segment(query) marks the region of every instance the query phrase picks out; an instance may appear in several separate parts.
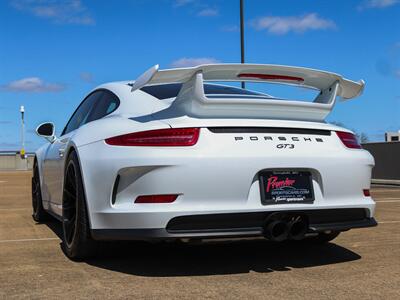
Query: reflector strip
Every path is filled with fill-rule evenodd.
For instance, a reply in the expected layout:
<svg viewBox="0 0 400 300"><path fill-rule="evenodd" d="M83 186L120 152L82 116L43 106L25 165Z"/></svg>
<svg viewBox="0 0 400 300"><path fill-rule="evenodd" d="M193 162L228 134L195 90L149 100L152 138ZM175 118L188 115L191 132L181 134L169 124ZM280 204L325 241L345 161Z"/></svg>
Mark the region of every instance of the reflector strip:
<svg viewBox="0 0 400 300"><path fill-rule="evenodd" d="M365 197L370 197L370 190L368 189L363 189L363 193Z"/></svg>
<svg viewBox="0 0 400 300"><path fill-rule="evenodd" d="M135 203L171 203L175 201L177 199L178 195L141 195L136 198Z"/></svg>

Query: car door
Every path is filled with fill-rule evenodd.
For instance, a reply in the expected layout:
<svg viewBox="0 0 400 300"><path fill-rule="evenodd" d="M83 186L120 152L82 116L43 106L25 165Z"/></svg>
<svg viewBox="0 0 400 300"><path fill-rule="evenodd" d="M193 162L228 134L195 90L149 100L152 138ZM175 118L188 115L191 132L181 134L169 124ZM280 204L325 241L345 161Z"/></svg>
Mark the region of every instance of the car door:
<svg viewBox="0 0 400 300"><path fill-rule="evenodd" d="M47 150L46 157L44 161L44 177L47 187L51 210L61 216L62 205L63 185L64 176L65 150L71 138L79 127L86 123L91 112L102 95L103 91L95 91L84 99L71 117L59 138L58 138L51 144Z"/></svg>

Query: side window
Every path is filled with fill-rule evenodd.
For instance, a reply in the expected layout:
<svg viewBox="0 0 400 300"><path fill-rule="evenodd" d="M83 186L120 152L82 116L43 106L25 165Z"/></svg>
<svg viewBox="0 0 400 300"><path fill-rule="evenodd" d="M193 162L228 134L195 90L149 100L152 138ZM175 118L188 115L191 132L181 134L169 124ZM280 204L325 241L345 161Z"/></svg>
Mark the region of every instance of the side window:
<svg viewBox="0 0 400 300"><path fill-rule="evenodd" d="M102 96L103 92L99 91L91 94L86 98L84 100L79 106L74 113L67 124L62 133L62 135L66 134L78 128L83 124L86 123L88 117L90 112L95 104L100 98Z"/></svg>
<svg viewBox="0 0 400 300"><path fill-rule="evenodd" d="M84 122L86 123L100 119L116 110L118 107L120 102L117 96L111 92L110 92L106 90L102 90L102 96L98 99L96 104L94 108L90 113L86 121Z"/></svg>

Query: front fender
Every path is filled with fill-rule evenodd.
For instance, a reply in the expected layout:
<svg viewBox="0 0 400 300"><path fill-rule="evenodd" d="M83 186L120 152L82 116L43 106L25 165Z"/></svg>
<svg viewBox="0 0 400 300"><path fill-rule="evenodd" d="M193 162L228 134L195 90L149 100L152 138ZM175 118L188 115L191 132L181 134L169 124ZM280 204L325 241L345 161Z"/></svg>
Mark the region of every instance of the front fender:
<svg viewBox="0 0 400 300"><path fill-rule="evenodd" d="M35 151L35 160L36 160L39 171L39 177L41 189L42 198L44 201L48 201L48 197L46 195L45 191L44 172L43 170L44 166L44 161L46 157L46 153L50 143L47 143L45 144Z"/></svg>

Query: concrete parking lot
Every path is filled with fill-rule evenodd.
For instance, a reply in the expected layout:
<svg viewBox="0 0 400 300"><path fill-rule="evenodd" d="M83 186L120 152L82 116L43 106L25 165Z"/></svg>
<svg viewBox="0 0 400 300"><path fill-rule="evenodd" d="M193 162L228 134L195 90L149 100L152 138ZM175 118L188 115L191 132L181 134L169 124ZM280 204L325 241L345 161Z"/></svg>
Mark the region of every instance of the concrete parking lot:
<svg viewBox="0 0 400 300"><path fill-rule="evenodd" d="M200 245L131 243L115 243L104 245L100 257L86 262L74 262L67 259L60 248L60 226L56 221L45 224L35 224L31 217L30 172L0 172L0 299L17 298L106 298L219 298L320 299L324 298L341 299L400 299L400 188L384 186L375 187L371 193L377 202L377 217L379 227L355 230L344 233L333 242L322 246L305 246L290 244L275 244L262 240L248 240L220 243L208 243Z"/></svg>

